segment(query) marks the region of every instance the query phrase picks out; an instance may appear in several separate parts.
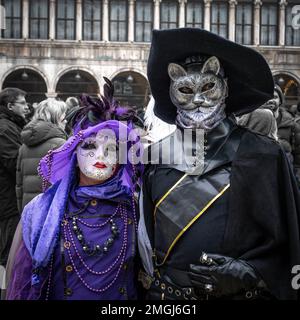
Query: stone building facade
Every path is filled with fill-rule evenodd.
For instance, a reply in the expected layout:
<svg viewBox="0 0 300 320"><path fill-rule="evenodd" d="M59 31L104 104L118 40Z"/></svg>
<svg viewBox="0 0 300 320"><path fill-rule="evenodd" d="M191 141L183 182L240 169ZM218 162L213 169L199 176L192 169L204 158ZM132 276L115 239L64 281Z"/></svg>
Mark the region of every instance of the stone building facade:
<svg viewBox="0 0 300 320"><path fill-rule="evenodd" d="M231 40L250 46L262 53L269 63L275 78L285 92L289 106L298 102L300 94L300 1L278 0L147 0L1 0L1 6L6 10L1 22L2 31L0 41L0 89L9 86L17 86L28 91L30 102L39 101L46 97L60 97L64 99L68 96L77 95L81 92L96 94L101 90L104 76L113 81L118 99L124 104L130 104L141 108L147 104L150 93L146 76L146 68L151 38L151 30L178 27L199 27L219 34Z"/></svg>

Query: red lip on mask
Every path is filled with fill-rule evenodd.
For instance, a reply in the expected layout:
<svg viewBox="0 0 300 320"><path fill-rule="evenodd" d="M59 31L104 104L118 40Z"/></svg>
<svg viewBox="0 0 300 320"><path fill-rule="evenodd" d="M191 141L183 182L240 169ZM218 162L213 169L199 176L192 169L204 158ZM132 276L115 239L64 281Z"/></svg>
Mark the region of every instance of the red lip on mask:
<svg viewBox="0 0 300 320"><path fill-rule="evenodd" d="M102 169L107 167L104 163L100 163L98 162L93 165L93 166L99 169Z"/></svg>

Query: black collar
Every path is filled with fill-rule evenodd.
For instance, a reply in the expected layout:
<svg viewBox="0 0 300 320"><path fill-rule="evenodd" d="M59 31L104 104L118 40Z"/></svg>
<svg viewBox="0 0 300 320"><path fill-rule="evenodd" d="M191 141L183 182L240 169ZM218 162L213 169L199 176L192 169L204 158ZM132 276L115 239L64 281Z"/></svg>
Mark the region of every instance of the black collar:
<svg viewBox="0 0 300 320"><path fill-rule="evenodd" d="M236 124L232 117L228 117L221 122L217 127L201 136L196 139L197 132L192 132L192 139L193 143L185 144L182 143L182 129L177 128L175 132L162 140L150 146L149 146L147 155L151 164L155 164L159 167L168 168L173 168L182 172L190 174L203 174L214 169L215 168L232 161L236 152L243 132ZM170 158L170 163L166 164L162 155L162 150L166 150L170 145L170 150L169 154ZM196 141L200 141L200 156L196 154ZM184 157L180 156L186 154L193 155L188 160ZM185 159L182 161L178 160Z"/></svg>
<svg viewBox="0 0 300 320"><path fill-rule="evenodd" d="M10 121L14 123L20 127L21 129L25 126L26 122L25 119L20 116L9 110L5 107L4 106L0 106L0 119L5 119Z"/></svg>

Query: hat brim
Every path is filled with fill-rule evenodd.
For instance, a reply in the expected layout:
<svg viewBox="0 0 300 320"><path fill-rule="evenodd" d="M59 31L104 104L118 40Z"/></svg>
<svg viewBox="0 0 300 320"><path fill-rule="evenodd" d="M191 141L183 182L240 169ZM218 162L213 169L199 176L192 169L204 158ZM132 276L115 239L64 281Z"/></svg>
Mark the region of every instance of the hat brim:
<svg viewBox="0 0 300 320"><path fill-rule="evenodd" d="M167 69L169 63L177 63L190 56L201 54L218 57L228 80L228 96L226 100L226 114L234 113L238 115L244 114L254 110L273 97L274 87L274 83L271 71L266 61L262 55L254 50L223 38L208 31L196 28L177 28L179 29L159 30L153 30L152 41L148 63L147 72L152 94L155 100L155 104L154 111L157 116L168 123L175 123L177 111L171 100L169 94L170 80Z"/></svg>

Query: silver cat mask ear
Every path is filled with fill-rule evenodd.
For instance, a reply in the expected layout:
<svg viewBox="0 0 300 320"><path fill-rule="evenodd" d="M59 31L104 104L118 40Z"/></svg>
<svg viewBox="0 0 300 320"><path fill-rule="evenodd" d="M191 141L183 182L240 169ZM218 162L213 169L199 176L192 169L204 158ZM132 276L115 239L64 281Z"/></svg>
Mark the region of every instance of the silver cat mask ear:
<svg viewBox="0 0 300 320"><path fill-rule="evenodd" d="M201 73L211 72L217 76L219 74L220 68L220 64L219 59L214 56L210 58L205 62L201 71Z"/></svg>
<svg viewBox="0 0 300 320"><path fill-rule="evenodd" d="M176 81L178 80L178 78L187 76L187 73L185 69L179 65L174 63L170 63L168 67L168 73L171 79L171 80Z"/></svg>
<svg viewBox="0 0 300 320"><path fill-rule="evenodd" d="M226 117L225 110L225 100L227 96L227 80L220 74L221 66L217 57L213 56L206 60L201 69L199 67L199 63L184 69L180 64L170 63L168 67L168 73L171 80L170 89L170 97L177 110L177 115L176 122L179 127L186 128L194 128L203 129L207 131L212 129L221 121Z"/></svg>

